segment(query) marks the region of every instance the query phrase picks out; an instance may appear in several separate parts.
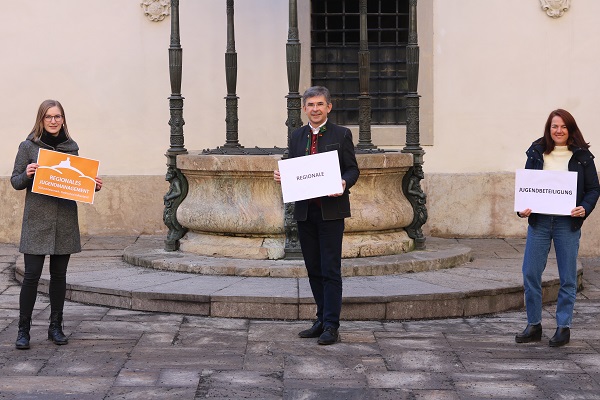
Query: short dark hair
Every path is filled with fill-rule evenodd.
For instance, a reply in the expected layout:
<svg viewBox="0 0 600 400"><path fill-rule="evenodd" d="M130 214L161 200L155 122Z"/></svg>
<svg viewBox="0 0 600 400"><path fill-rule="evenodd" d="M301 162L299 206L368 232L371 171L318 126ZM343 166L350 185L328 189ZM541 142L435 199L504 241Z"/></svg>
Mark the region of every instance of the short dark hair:
<svg viewBox="0 0 600 400"><path fill-rule="evenodd" d="M312 86L314 87L309 87L304 93L302 97L302 103L304 107L306 104L306 100L313 97L320 96L324 96L328 105L329 104L331 103L331 95L329 91L326 87L320 86Z"/></svg>
<svg viewBox="0 0 600 400"><path fill-rule="evenodd" d="M586 143L580 130L573 116L567 111L563 109L557 109L552 111L549 115L545 125L543 138L539 139L544 148L544 153L548 154L554 150L555 144L551 136L550 129L551 131L552 120L555 116L559 116L563 121L567 127L568 135L567 145L570 151L575 147L586 149L590 147L589 143Z"/></svg>

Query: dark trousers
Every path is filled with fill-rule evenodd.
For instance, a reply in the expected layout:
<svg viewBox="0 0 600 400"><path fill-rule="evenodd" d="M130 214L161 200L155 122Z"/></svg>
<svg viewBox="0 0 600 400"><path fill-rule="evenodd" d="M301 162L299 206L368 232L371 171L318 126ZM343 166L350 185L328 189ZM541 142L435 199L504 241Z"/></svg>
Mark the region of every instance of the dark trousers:
<svg viewBox="0 0 600 400"><path fill-rule="evenodd" d="M326 326L331 326L338 329L342 302L341 260L344 219L326 221L322 219L321 209L318 205L310 204L308 210L307 221L298 221L298 235L309 279L310 285L317 308L317 318Z"/></svg>
<svg viewBox="0 0 600 400"><path fill-rule="evenodd" d="M24 254L25 271L20 294L20 315L31 317L36 300L38 284L43 268L45 257L44 255L40 255ZM51 308L51 312L62 312L64 306L66 291L66 273L70 255L50 255L50 280L49 293Z"/></svg>

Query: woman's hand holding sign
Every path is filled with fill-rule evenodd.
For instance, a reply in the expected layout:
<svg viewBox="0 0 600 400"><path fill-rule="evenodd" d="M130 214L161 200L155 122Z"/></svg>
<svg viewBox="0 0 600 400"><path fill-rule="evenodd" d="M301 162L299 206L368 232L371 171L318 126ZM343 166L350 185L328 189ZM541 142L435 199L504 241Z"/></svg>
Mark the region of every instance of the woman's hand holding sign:
<svg viewBox="0 0 600 400"><path fill-rule="evenodd" d="M519 217L524 218L525 218L529 217L532 211L532 210L528 208L524 210L517 213Z"/></svg>
<svg viewBox="0 0 600 400"><path fill-rule="evenodd" d="M584 207L580 206L576 207L571 211L571 216L573 217L577 217L584 218L586 214L585 209Z"/></svg>
<svg viewBox="0 0 600 400"><path fill-rule="evenodd" d="M579 206L574 208L571 212L571 217L581 218L585 218L586 214L585 208L581 206ZM522 218L526 218L529 217L532 211L531 209L528 209L518 212L518 216Z"/></svg>
<svg viewBox="0 0 600 400"><path fill-rule="evenodd" d="M28 178L33 178L34 174L39 165L36 163L30 163L32 164L28 164L26 168L26 173Z"/></svg>

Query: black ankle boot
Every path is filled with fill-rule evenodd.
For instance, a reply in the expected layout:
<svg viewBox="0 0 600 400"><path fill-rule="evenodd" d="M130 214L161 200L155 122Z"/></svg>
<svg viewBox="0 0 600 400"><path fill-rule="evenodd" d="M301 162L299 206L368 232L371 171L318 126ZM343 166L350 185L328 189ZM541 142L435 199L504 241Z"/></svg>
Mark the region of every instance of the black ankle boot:
<svg viewBox="0 0 600 400"><path fill-rule="evenodd" d="M19 327L17 339L15 345L17 349L30 349L30 338L31 316L26 316L20 315L19 320L18 329Z"/></svg>
<svg viewBox="0 0 600 400"><path fill-rule="evenodd" d="M553 337L550 339L549 344L550 347L559 347L569 343L570 339L570 328L568 327L563 327L565 328L558 327Z"/></svg>
<svg viewBox="0 0 600 400"><path fill-rule="evenodd" d="M65 345L68 343L68 339L64 334L62 330L62 321L63 317L62 312L51 312L50 319L50 324L48 330L48 340L52 340L53 343L57 345Z"/></svg>
<svg viewBox="0 0 600 400"><path fill-rule="evenodd" d="M516 335L515 340L518 343L527 343L541 340L542 332L542 327L541 323L536 325L528 324L522 333Z"/></svg>

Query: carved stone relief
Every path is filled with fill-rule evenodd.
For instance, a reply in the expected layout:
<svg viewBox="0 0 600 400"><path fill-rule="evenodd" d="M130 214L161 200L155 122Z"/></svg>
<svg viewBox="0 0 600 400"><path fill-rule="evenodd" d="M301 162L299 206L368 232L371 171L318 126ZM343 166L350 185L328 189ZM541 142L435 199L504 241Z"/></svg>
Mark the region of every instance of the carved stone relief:
<svg viewBox="0 0 600 400"><path fill-rule="evenodd" d="M547 15L553 18L558 18L562 16L570 7L570 0L540 0L541 6L543 10L547 13Z"/></svg>
<svg viewBox="0 0 600 400"><path fill-rule="evenodd" d="M162 21L165 17L170 15L170 0L143 0L140 4L144 11L144 13L150 20L155 22Z"/></svg>

